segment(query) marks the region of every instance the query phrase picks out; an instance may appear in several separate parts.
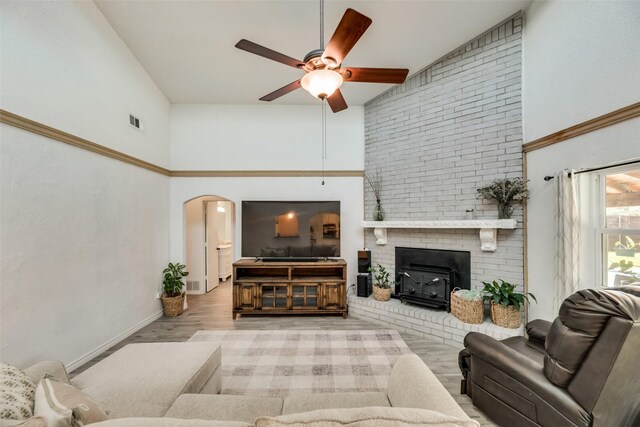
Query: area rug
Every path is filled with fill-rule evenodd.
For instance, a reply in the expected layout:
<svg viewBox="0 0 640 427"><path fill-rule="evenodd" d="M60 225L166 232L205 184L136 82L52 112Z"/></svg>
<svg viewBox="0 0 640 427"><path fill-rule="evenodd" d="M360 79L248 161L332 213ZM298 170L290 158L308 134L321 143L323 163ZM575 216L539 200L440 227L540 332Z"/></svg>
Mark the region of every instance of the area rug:
<svg viewBox="0 0 640 427"><path fill-rule="evenodd" d="M222 348L222 394L284 397L292 393L303 392L312 393L382 391L386 390L392 367L399 355L412 352L396 330L274 330L210 331L197 331L188 341L218 342Z"/></svg>

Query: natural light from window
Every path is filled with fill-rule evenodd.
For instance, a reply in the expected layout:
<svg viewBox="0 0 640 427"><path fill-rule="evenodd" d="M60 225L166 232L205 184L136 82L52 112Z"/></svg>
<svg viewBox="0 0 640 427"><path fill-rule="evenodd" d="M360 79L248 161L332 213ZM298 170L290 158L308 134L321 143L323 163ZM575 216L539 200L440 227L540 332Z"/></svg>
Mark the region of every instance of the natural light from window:
<svg viewBox="0 0 640 427"><path fill-rule="evenodd" d="M602 175L604 184L601 188L604 195L604 215L601 233L604 267L604 273L603 281L606 286L618 286L640 281L640 169L626 171Z"/></svg>

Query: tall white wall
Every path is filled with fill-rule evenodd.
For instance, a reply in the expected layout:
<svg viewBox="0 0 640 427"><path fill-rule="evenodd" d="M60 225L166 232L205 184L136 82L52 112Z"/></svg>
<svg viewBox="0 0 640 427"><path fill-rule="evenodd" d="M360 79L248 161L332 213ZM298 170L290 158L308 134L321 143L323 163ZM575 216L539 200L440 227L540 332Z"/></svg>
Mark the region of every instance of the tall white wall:
<svg viewBox="0 0 640 427"><path fill-rule="evenodd" d="M2 262L0 273L1 358L3 362L24 366L45 359L60 360L75 368L160 315L162 306L156 296L161 284L161 272L168 259L168 204L169 178L5 125L0 125L0 255Z"/></svg>
<svg viewBox="0 0 640 427"><path fill-rule="evenodd" d="M640 99L640 80L635 70L640 70L640 3L636 2L535 2L526 13L524 45L524 115L525 143L543 136L636 102ZM640 119L634 119L531 152L526 156L530 194L528 205L528 289L537 296L539 303L530 305L529 318L553 319L557 314L552 311L555 266L554 225L555 181L545 182L542 178L567 168L577 169L588 168L640 157ZM583 255L583 287L600 286L591 266L598 262L593 245L589 245L593 235L588 230L589 224L585 223ZM589 212L584 210L583 223L589 219Z"/></svg>
<svg viewBox="0 0 640 427"><path fill-rule="evenodd" d="M3 109L150 162L166 167L169 162L169 103L92 1L3 1L0 8L0 47L2 51L0 89L0 104ZM128 125L130 112L144 120L144 133Z"/></svg>
<svg viewBox="0 0 640 427"><path fill-rule="evenodd" d="M0 271L1 361L23 366L42 359L59 359L74 368L161 314L161 305L156 295L160 288L162 268L169 259L169 178L2 124L0 132L1 168L0 218L2 267ZM168 166L169 104L92 2L2 1L0 19L1 61L0 108L160 165ZM128 115L130 111L145 120L146 130L144 134L128 126Z"/></svg>
<svg viewBox="0 0 640 427"><path fill-rule="evenodd" d="M322 165L321 132L321 106L283 105L171 105L171 168L175 170L189 169L210 170L320 170ZM363 170L364 107L353 106L335 115L327 107L327 151L326 168L337 170Z"/></svg>
<svg viewBox="0 0 640 427"><path fill-rule="evenodd" d="M640 2L634 1L535 1L526 12L524 39L523 98L525 143L546 135L634 103L640 99L640 79L638 75L640 68Z"/></svg>
<svg viewBox="0 0 640 427"><path fill-rule="evenodd" d="M316 106L244 105L172 105L171 126L171 168L175 170L188 169L240 170L321 170L321 108ZM363 217L363 177L325 177L326 185L322 186L320 177L262 177L258 178L231 177L227 178L172 178L171 184L171 257L175 260L185 259L184 215L183 202L201 195L216 195L235 202L235 226L233 238L234 260L241 257L241 201L246 200L341 200L341 256L348 261L351 280L355 281L356 265L356 251L364 245L361 224ZM364 165L364 108L355 106L336 115L327 110L327 150L326 169L341 170L362 170Z"/></svg>

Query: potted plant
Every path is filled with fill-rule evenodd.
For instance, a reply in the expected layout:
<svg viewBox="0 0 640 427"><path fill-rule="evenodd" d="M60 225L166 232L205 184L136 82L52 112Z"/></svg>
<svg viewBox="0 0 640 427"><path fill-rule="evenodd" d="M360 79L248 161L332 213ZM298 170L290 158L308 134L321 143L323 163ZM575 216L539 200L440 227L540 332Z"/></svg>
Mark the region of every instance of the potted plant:
<svg viewBox="0 0 640 427"><path fill-rule="evenodd" d="M376 170L376 173L372 175L366 175L367 182L372 190L376 199L376 204L374 208L373 217L374 221L383 221L385 213L381 206L382 177L380 172Z"/></svg>
<svg viewBox="0 0 640 427"><path fill-rule="evenodd" d="M185 265L178 263L169 263L167 268L163 270L164 279L163 280L163 294L161 299L162 301L165 316L172 317L177 316L183 313L184 307L185 292L183 292L184 284L181 278L188 276L188 272L184 271Z"/></svg>
<svg viewBox="0 0 640 427"><path fill-rule="evenodd" d="M487 200L496 200L498 203L498 215L499 219L506 219L510 218L513 212L511 205L514 201L520 202L524 200L528 197L528 191L526 188L526 181L522 178L508 178L504 179L498 179L486 186L477 189L478 197Z"/></svg>
<svg viewBox="0 0 640 427"><path fill-rule="evenodd" d="M518 328L521 323L521 317L520 310L523 305L525 300L528 302L530 297L537 302L536 297L530 293L523 293L515 292L516 285L507 282L499 278L500 284L496 281L488 282L482 282L484 286L483 292L483 300L490 302L490 316L493 323L499 326L510 328Z"/></svg>
<svg viewBox="0 0 640 427"><path fill-rule="evenodd" d="M630 257L634 257L638 248L640 248L640 243L635 243L633 239L629 236L625 236L625 242L619 241L615 242L615 252L617 256Z"/></svg>
<svg viewBox="0 0 640 427"><path fill-rule="evenodd" d="M391 294L391 283L389 279L390 274L386 270L386 269L378 263L378 268L371 267L367 270L372 273L375 280L373 287L373 291L374 299L380 301L389 301Z"/></svg>

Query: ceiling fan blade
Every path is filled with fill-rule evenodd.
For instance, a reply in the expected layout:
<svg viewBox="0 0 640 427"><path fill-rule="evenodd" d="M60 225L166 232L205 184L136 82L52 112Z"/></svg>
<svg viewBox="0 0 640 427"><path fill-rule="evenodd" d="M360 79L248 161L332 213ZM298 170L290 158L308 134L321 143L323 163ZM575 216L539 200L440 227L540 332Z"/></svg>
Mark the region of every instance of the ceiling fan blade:
<svg viewBox="0 0 640 427"><path fill-rule="evenodd" d="M258 100L265 101L272 101L297 89L301 87L301 80L297 80L277 90L266 95Z"/></svg>
<svg viewBox="0 0 640 427"><path fill-rule="evenodd" d="M328 103L334 113L344 110L348 108L348 106L340 90L338 88L331 96L326 99Z"/></svg>
<svg viewBox="0 0 640 427"><path fill-rule="evenodd" d="M341 73L345 82L357 82L380 83L392 83L399 84L405 81L409 71L408 69L382 68L344 68Z"/></svg>
<svg viewBox="0 0 640 427"><path fill-rule="evenodd" d="M323 59L330 58L334 60L339 65L371 24L372 20L366 16L354 10L349 8L345 12L329 42L322 56Z"/></svg>
<svg viewBox="0 0 640 427"><path fill-rule="evenodd" d="M298 60L265 47L242 38L235 46L237 48L284 64L296 68L301 68L305 64Z"/></svg>

